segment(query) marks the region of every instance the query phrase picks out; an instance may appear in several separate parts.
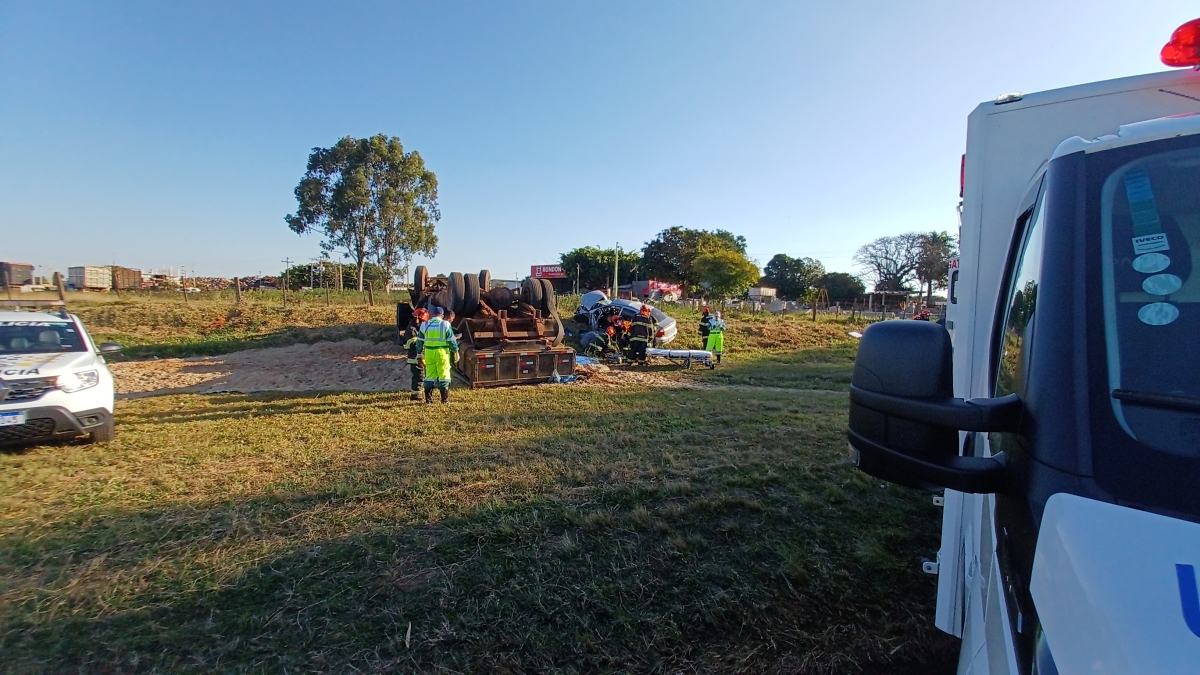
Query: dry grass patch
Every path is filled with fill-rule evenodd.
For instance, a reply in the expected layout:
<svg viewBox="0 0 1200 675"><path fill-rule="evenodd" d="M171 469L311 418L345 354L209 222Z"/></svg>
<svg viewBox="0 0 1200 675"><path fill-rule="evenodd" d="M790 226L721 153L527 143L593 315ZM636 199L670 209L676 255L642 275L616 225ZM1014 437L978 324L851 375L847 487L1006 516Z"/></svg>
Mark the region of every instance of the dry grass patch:
<svg viewBox="0 0 1200 675"><path fill-rule="evenodd" d="M122 402L116 441L105 446L50 445L0 455L0 646L11 672L345 672L663 672L935 672L933 663L952 662L951 645L932 628L934 584L916 565L938 545L937 513L925 497L876 483L847 465L843 456L845 394L764 392L752 399L735 390L545 387L457 392L451 406L424 408L392 394L170 396Z"/></svg>

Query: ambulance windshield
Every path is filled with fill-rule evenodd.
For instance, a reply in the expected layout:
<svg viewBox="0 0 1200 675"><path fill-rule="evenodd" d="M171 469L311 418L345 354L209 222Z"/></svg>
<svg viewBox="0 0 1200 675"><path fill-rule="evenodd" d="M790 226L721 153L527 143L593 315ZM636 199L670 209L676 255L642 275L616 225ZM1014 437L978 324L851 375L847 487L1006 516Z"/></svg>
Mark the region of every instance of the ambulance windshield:
<svg viewBox="0 0 1200 675"><path fill-rule="evenodd" d="M1101 194L1101 229L1104 318L1110 393L1114 413L1125 432L1142 443L1173 454L1197 455L1195 439L1200 432L1200 361L1195 352L1200 333L1200 148L1191 148L1148 155L1118 167L1105 180Z"/></svg>

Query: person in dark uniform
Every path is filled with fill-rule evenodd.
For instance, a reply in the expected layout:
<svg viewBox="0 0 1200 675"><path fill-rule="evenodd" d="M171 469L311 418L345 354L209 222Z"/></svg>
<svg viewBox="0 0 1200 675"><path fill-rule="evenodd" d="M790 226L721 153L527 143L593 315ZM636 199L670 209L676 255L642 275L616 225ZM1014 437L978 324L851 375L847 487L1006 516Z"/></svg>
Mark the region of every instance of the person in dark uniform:
<svg viewBox="0 0 1200 675"><path fill-rule="evenodd" d="M639 314L632 318L629 331L630 347L630 361L636 362L647 365L647 349L655 334L655 324L648 305L642 305Z"/></svg>
<svg viewBox="0 0 1200 675"><path fill-rule="evenodd" d="M702 315L699 322L700 349L706 349L709 332L710 307L704 306L702 310Z"/></svg>
<svg viewBox="0 0 1200 675"><path fill-rule="evenodd" d="M601 357L609 348L609 341L607 333L603 331L589 331L582 336L581 341L581 352L586 356L597 358Z"/></svg>
<svg viewBox="0 0 1200 675"><path fill-rule="evenodd" d="M414 318L406 330L403 337L403 344L406 350L406 359L409 366L411 377L411 400L420 400L420 393L424 377L424 370L420 362L420 354L416 346L420 324L429 319L429 312L423 308L418 308L414 313Z"/></svg>

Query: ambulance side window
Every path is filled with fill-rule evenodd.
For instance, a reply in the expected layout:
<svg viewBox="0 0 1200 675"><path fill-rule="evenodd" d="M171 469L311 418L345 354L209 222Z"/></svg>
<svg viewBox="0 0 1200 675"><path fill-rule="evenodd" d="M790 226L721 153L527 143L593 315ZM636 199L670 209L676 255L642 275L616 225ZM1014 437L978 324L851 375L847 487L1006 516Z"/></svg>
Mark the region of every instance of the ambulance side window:
<svg viewBox="0 0 1200 675"><path fill-rule="evenodd" d="M1003 332L998 335L999 343L994 347L998 356L997 361L994 395L998 397L1013 393L1024 394L1027 367L1030 362L1029 350L1035 325L1037 299L1043 259L1044 221L1045 194L1042 194L1033 208L1032 216L1025 220L1030 223L1025 229L1025 236L1008 284L1004 306L1006 310Z"/></svg>

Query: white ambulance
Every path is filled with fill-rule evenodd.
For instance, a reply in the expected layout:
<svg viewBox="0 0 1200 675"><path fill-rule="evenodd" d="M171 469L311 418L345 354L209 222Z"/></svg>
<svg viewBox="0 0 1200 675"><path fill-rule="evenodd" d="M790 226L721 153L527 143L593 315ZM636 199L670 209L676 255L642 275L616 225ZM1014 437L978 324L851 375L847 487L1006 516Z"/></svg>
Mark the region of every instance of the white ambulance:
<svg viewBox="0 0 1200 675"><path fill-rule="evenodd" d="M872 325L862 336L851 392L849 435L852 456L862 471L903 485L945 492L941 550L925 569L939 575L936 625L963 640L958 673L1114 675L1200 673L1200 607L1196 568L1200 566L1200 19L1179 27L1162 53L1164 63L1183 69L1024 95L1010 94L981 105L970 115L962 185L960 259L952 270L945 326L920 321L888 321Z"/></svg>
<svg viewBox="0 0 1200 675"><path fill-rule="evenodd" d="M118 353L122 348L116 343L95 344L76 315L68 314L62 301L38 302L1 301L0 306L0 444L25 443L86 436L90 442L108 441L114 437L114 382L103 355Z"/></svg>

